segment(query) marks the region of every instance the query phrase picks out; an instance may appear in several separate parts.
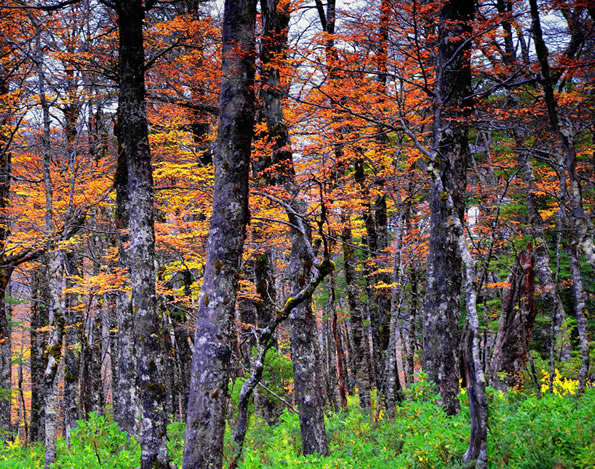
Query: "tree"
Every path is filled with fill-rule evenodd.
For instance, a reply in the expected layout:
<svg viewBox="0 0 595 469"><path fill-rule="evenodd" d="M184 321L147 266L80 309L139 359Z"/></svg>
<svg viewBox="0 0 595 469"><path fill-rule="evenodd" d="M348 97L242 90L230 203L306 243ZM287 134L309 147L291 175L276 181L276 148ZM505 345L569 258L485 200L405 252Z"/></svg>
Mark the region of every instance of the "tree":
<svg viewBox="0 0 595 469"><path fill-rule="evenodd" d="M130 242L128 254L132 293L132 311L134 318L137 368L143 417L140 439L142 449L141 468L165 468L169 466L166 438L165 386L161 348L162 325L156 309L155 286L156 277L153 190L153 181L145 103L145 65L143 31L144 8L141 0L119 0L116 4L119 34L119 71L118 136L121 148L120 157L126 162L128 183L126 196L128 201Z"/></svg>
<svg viewBox="0 0 595 469"><path fill-rule="evenodd" d="M222 78L219 105L219 120L216 148L213 158L215 165L215 184L213 190L213 204L204 277L199 300L193 355L191 386L188 409L183 464L185 468L221 467L230 370L232 322L235 307L238 273L248 219L248 177L254 117L254 56L256 0L226 1L224 10Z"/></svg>

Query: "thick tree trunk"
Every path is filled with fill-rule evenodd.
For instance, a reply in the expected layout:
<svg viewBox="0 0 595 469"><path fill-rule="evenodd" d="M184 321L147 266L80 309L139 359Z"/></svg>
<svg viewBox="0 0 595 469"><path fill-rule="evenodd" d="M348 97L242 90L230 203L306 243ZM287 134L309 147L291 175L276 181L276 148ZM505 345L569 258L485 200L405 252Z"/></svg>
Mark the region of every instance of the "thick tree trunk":
<svg viewBox="0 0 595 469"><path fill-rule="evenodd" d="M118 0L116 4L119 34L119 69L120 87L118 112L119 142L127 162L128 172L129 234L130 238L128 263L130 271L132 294L132 310L135 318L136 356L142 408L142 425L140 437L141 449L141 465L143 469L169 467L166 442L165 381L163 376L162 337L162 322L156 311L155 286L156 277L155 266L155 247L153 193L153 182L146 113L145 94L143 29L144 9L142 0Z"/></svg>
<svg viewBox="0 0 595 469"><path fill-rule="evenodd" d="M434 163L444 187L441 191L435 179L432 189L430 204L430 238L424 328L424 365L430 379L436 384L446 411L450 414L458 413L459 376L457 355L459 335L458 319L460 306L459 299L461 288L461 255L457 236L452 228L450 211L444 191L450 193L453 200L455 214L460 220L464 220L464 199L468 153L468 129L466 124L459 120L468 118L471 92L471 75L468 56L471 43L465 39L470 32L475 5L473 0L457 1L452 0L445 3L441 10L439 29L439 40L436 85L436 118L434 124L434 135L438 161Z"/></svg>
<svg viewBox="0 0 595 469"><path fill-rule="evenodd" d="M222 467L223 441L227 405L232 339L232 330L239 268L242 256L246 224L248 220L248 176L254 117L254 56L256 0L225 0L223 39L223 77L221 81L219 123L215 156L215 179L212 216L210 228L205 271L200 297L192 367L191 389L188 408L183 467L189 469Z"/></svg>
<svg viewBox="0 0 595 469"><path fill-rule="evenodd" d="M139 432L140 417L139 396L138 397L134 328L134 317L129 292L125 290L119 290L116 295L118 333L117 338L117 360L118 366L117 380L115 384L114 407L114 418L120 429L130 436L137 436ZM126 155L120 148L115 179L116 198L115 222L117 231L118 267L124 271L128 271L128 255L127 246L129 241L128 228L128 172ZM119 140L121 129L117 128Z"/></svg>

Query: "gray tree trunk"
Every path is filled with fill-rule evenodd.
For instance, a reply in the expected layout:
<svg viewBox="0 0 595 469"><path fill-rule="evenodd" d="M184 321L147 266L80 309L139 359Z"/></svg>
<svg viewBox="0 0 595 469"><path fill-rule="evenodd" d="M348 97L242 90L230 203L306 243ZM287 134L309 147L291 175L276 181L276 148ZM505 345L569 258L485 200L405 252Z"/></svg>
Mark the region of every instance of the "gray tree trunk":
<svg viewBox="0 0 595 469"><path fill-rule="evenodd" d="M119 44L119 70L118 137L122 152L126 159L128 171L129 237L130 235L128 266L130 270L132 293L132 309L135 320L136 356L142 411L142 424L140 436L141 452L141 469L169 467L166 442L165 383L163 374L162 339L162 322L156 311L155 284L156 279L153 192L153 182L146 113L145 92L145 73L143 31L144 8L142 0L119 0L115 3L118 16Z"/></svg>
<svg viewBox="0 0 595 469"><path fill-rule="evenodd" d="M185 469L218 468L222 465L225 418L227 407L232 338L232 326L234 315L238 277L248 216L248 176L254 117L254 58L256 0L225 0L223 38L223 76L221 84L217 141L214 157L215 177L212 214L207 251L207 259L200 297L194 344L191 385L188 409L183 465Z"/></svg>
<svg viewBox="0 0 595 469"><path fill-rule="evenodd" d="M327 455L328 449L324 424L323 404L323 382L321 372L320 351L316 323L311 307L311 298L306 298L302 304L294 309L290 315L290 335L294 372L295 394L300 420L300 429L302 436L302 453L309 454L316 452ZM292 156L288 130L283 115L281 99L283 95L279 70L273 64L274 57L285 56L287 48L287 29L289 22L289 4L282 5L276 0L260 1L263 15L265 35L261 57L263 62L263 85L261 92L263 99L263 113L267 122L269 137L273 143L273 151L269 165L274 171L271 183L276 184L285 184L287 190L295 199L300 191L294 186ZM289 265L292 295L296 294L309 283L312 264L314 260L309 237L309 225L304 221L305 207L298 199L285 205L289 220L293 226L291 230L292 247Z"/></svg>
<svg viewBox="0 0 595 469"><path fill-rule="evenodd" d="M577 328L579 335L579 339L581 362L578 379L578 393L581 394L585 391L587 383L589 368L589 350L588 323L586 315L586 303L578 251L577 247L570 247L569 250L573 297L574 301L574 307L577 323Z"/></svg>
<svg viewBox="0 0 595 469"><path fill-rule="evenodd" d="M471 44L463 38L472 30L468 21L472 19L475 5L473 0L453 1L444 3L440 15L438 56L436 68L436 117L434 121L434 146L437 152L436 170L444 187L442 191L435 179L432 189L430 203L430 236L423 336L424 367L429 377L437 386L447 414L456 414L459 410L459 371L457 354L459 337L458 321L460 305L459 298L461 290L461 254L457 235L452 228L450 211L444 190L451 194L455 212L460 220L464 219L464 200L468 151L468 127L459 120L468 118L471 92L471 77L468 54Z"/></svg>
<svg viewBox="0 0 595 469"><path fill-rule="evenodd" d="M117 322L118 326L117 343L117 363L118 370L114 398L114 418L120 429L130 436L137 436L140 428L140 406L137 385L137 378L134 327L134 318L131 301L128 292L121 289L116 293ZM126 155L120 148L117 169L115 179L116 197L115 223L117 231L118 267L123 270L128 271L128 258L127 246L129 241L128 228L128 173ZM118 134L121 129L117 129Z"/></svg>
<svg viewBox="0 0 595 469"><path fill-rule="evenodd" d="M316 453L328 455L328 446L324 424L323 379L321 375L321 365L316 320L311 307L311 297L293 310L290 316L290 336L294 377L295 400L297 404L299 413L302 442L302 451L304 455ZM291 291L296 292L304 288L310 277L313 260L307 246L310 241L309 228L303 233L292 227L292 244L289 271L291 282ZM293 226L299 226L300 222L294 214L288 218ZM305 207L297 207L296 213L301 214L305 213Z"/></svg>

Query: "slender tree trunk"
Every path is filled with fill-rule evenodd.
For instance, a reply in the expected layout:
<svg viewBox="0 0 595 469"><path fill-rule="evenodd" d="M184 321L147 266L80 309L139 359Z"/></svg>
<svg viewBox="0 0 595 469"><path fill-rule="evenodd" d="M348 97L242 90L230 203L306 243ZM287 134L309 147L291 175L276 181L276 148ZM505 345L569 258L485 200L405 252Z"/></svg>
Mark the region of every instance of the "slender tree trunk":
<svg viewBox="0 0 595 469"><path fill-rule="evenodd" d="M571 229L571 244L576 244L582 251L590 265L595 269L595 251L592 232L593 227L588 214L583 208L582 191L576 167L576 151L570 129L564 129L560 122L558 106L553 87L554 83L550 71L548 56L549 52L543 38L538 9L536 0L529 0L532 22L532 31L535 41L535 49L541 70L541 80L544 91L544 98L548 113L550 124L559 141L563 151L559 155L558 162L561 168L565 168L568 178L568 184L562 183L563 198L569 200L569 207L564 206L563 209L568 212L566 221Z"/></svg>
<svg viewBox="0 0 595 469"><path fill-rule="evenodd" d="M328 447L324 424L321 366L317 329L315 318L311 308L311 299L306 299L304 303L294 309L290 316L290 336L294 370L295 396L299 412L303 454L319 453L328 454ZM289 4L283 4L275 0L262 0L261 5L265 35L261 57L263 62L263 87L261 91L263 99L263 110L273 148L270 165L276 170L272 183L285 185L287 190L293 197L297 197L298 191L294 185L293 177L294 171L288 130L283 115L281 99L282 91L279 71L272 60L277 56L285 56L287 48L287 29L289 21ZM308 283L314 258L311 250L308 223L303 222L306 211L303 203L297 199L286 205L288 217L293 226L291 230L292 247L290 262L291 291L294 295Z"/></svg>
<svg viewBox="0 0 595 469"><path fill-rule="evenodd" d="M188 410L183 465L185 469L218 468L222 466L223 442L227 405L232 339L232 326L235 307L238 273L242 255L246 224L248 220L248 176L254 117L254 55L256 0L225 0L223 38L223 75L220 94L219 123L215 156L215 180L212 217L210 228L205 271L199 302L197 325L195 334L191 386Z"/></svg>
<svg viewBox="0 0 595 469"><path fill-rule="evenodd" d="M12 368L11 361L12 355L9 319L5 311L4 305L5 289L12 273L13 267L5 265L4 259L0 255L0 263L4 266L0 271L0 283L5 286L0 291L0 438L4 438L10 431L11 405L10 391L11 387L11 374ZM6 215L9 207L10 187L11 158L10 145L11 137L9 128L12 116L8 109L0 111L0 248L3 253L10 231L10 221ZM2 65L0 65L0 98L3 102L9 91L9 77ZM6 46L3 39L1 46Z"/></svg>
<svg viewBox="0 0 595 469"><path fill-rule="evenodd" d="M532 247L530 244L517 258L512 272L506 281L512 286L504 292L502 303L502 313L492 359L492 384L498 389L522 387L532 329L536 313L534 302L534 257ZM504 378L500 377L502 373L506 374Z"/></svg>
<svg viewBox="0 0 595 469"><path fill-rule="evenodd" d="M581 394L585 391L588 377L589 367L589 349L588 326L587 318L585 313L586 305L578 251L577 247L570 247L569 250L573 297L574 301L574 309L576 317L579 336L581 363L579 374L578 393Z"/></svg>
<svg viewBox="0 0 595 469"><path fill-rule="evenodd" d="M345 279L349 306L351 318L351 329L353 341L353 362L359 395L359 399L360 407L365 410L371 409L370 391L372 386L370 380L371 374L369 368L369 350L367 334L363 321L363 316L359 299L359 289L356 283L354 262L355 258L350 227L344 223L342 235Z"/></svg>
<svg viewBox="0 0 595 469"><path fill-rule="evenodd" d="M295 400L297 404L299 413L302 442L302 453L306 455L316 453L328 455L328 446L324 424L323 399L323 392L319 348L316 331L317 327L311 304L311 299L308 299L294 309L290 316L290 323L291 329L290 336L294 376ZM291 281L291 291L296 292L303 288L310 277L313 259L308 251L307 246L311 239L308 227L306 233L301 233L292 227L292 244L289 270ZM296 216L289 216L290 223L295 226L300 226ZM301 214L305 213L305 207L298 205L296 213Z"/></svg>
<svg viewBox="0 0 595 469"><path fill-rule="evenodd" d="M256 291L260 298L256 303L256 324L259 329L267 326L272 320L275 313L276 295L273 272L272 269L271 252L267 251L255 256L254 265L254 278ZM255 404L258 411L269 425L276 424L281 413L282 409L278 400L274 399L269 393L263 392L256 392L255 388Z"/></svg>
<svg viewBox="0 0 595 469"><path fill-rule="evenodd" d="M156 278L153 191L153 182L146 113L145 94L143 29L144 9L142 0L118 0L116 4L119 34L119 68L120 88L118 112L120 144L127 163L128 173L129 232L130 240L128 261L130 272L132 292L132 310L135 318L136 356L142 408L142 426L140 435L141 451L141 469L169 467L166 442L165 383L163 372L163 360L161 347L163 331L162 322L156 310L155 285Z"/></svg>
<svg viewBox="0 0 595 469"><path fill-rule="evenodd" d="M5 292L12 270L11 266L0 269L0 439L10 439L11 429L11 411L12 389L11 377L12 363L11 335L10 324L11 308L6 308L5 301Z"/></svg>
<svg viewBox="0 0 595 469"><path fill-rule="evenodd" d="M82 320L78 295L69 292L66 297L66 323L64 367L64 393L63 402L65 435L68 443L70 443L70 433L76 425L76 421L82 417L80 413L79 374L81 363L82 338L81 329ZM65 254L66 287L71 288L74 284L73 277L80 275L78 268L78 259L74 252L70 251Z"/></svg>
<svg viewBox="0 0 595 469"><path fill-rule="evenodd" d="M47 285L47 273L43 267L48 265L43 255L40 266L33 271L31 283L32 296L31 315L32 313L30 334L31 348L31 385L30 442L40 441L45 436L45 425L43 397L43 372L47 365L44 353L48 339L48 334L43 332L49 325L49 295Z"/></svg>

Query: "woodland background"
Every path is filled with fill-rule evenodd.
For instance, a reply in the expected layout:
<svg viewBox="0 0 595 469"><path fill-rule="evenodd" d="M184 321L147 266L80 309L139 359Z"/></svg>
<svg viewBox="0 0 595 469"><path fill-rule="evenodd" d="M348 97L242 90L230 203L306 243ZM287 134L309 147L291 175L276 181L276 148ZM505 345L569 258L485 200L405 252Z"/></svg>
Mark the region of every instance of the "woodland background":
<svg viewBox="0 0 595 469"><path fill-rule="evenodd" d="M458 464L528 467L586 467L593 463L592 319L595 259L592 218L595 193L594 8L589 1L364 0L356 2L291 0L207 1L70 0L53 2L5 0L0 7L0 407L1 467L92 465L167 467L170 460L185 467L273 467L310 464L314 467L454 467Z"/></svg>

